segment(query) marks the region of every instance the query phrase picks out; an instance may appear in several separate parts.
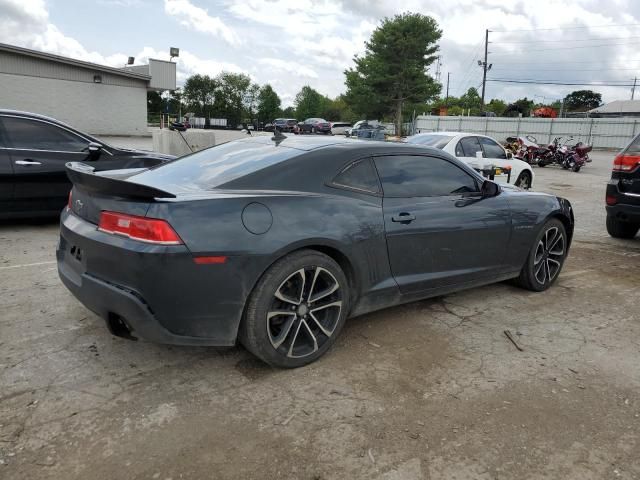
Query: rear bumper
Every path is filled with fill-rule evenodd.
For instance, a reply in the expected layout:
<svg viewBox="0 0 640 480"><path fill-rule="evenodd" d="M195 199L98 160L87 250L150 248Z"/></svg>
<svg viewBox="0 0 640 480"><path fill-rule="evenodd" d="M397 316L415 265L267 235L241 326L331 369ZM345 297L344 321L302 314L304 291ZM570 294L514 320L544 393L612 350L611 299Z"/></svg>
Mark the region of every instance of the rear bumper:
<svg viewBox="0 0 640 480"><path fill-rule="evenodd" d="M606 193L607 197L614 197L618 202L614 205L606 205L607 216L618 218L618 220L633 222L640 222L640 194L624 192L621 192L618 187L618 183L614 180L611 180L607 186Z"/></svg>
<svg viewBox="0 0 640 480"><path fill-rule="evenodd" d="M79 276L73 275L64 261L58 260L58 267L59 275L63 283L78 300L86 307L105 320L110 331L115 335L122 336L136 340L141 339L151 342L180 345L232 345L233 343L206 338L184 336L173 334L162 326L155 317L144 300L135 292L106 282L85 273ZM116 328L120 321L126 328Z"/></svg>
<svg viewBox="0 0 640 480"><path fill-rule="evenodd" d="M615 218L622 221L626 221L636 223L640 223L640 205L632 205L621 203L611 206L606 206L607 215Z"/></svg>
<svg viewBox="0 0 640 480"><path fill-rule="evenodd" d="M184 246L154 246L97 231L96 226L65 210L61 217L60 239L57 251L58 272L63 283L79 301L106 321L112 333L121 336L166 344L226 346L234 345L246 298L251 289L246 283L250 275L244 274L251 270L239 260L229 260L225 265L196 265L192 253Z"/></svg>

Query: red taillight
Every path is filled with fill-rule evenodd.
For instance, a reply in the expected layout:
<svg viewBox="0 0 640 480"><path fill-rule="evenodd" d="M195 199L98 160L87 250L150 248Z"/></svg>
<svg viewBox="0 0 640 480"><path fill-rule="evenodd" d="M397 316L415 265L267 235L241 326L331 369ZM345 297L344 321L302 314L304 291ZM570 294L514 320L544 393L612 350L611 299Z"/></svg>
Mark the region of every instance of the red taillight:
<svg viewBox="0 0 640 480"><path fill-rule="evenodd" d="M615 157L613 165L613 171L629 172L635 169L640 163L640 155L630 155L620 154Z"/></svg>
<svg viewBox="0 0 640 480"><path fill-rule="evenodd" d="M72 190L70 190L69 192L68 199L67 208L69 211L72 207Z"/></svg>
<svg viewBox="0 0 640 480"><path fill-rule="evenodd" d="M125 236L134 240L163 245L178 245L183 243L178 235L168 222L158 219L129 215L117 212L103 211L101 213L98 230L109 233Z"/></svg>
<svg viewBox="0 0 640 480"><path fill-rule="evenodd" d="M606 204L610 206L617 204L617 197L616 197L612 195L606 195Z"/></svg>

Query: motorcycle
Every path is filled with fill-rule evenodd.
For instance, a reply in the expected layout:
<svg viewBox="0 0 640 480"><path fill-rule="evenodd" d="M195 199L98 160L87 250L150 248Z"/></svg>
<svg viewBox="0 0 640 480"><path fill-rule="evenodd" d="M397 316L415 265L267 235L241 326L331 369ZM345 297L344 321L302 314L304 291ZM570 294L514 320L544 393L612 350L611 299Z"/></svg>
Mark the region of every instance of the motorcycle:
<svg viewBox="0 0 640 480"><path fill-rule="evenodd" d="M511 151L515 158L522 160L532 165L536 163L537 157L543 153L541 147L538 145L535 137L528 135L524 137L507 137L507 149Z"/></svg>
<svg viewBox="0 0 640 480"><path fill-rule="evenodd" d="M557 164L562 166L570 150L567 146L567 143L571 141L574 137L569 137L563 142L560 141L565 137L556 137L546 148L544 152L540 152L537 158L537 165L540 167L544 167L551 164Z"/></svg>
<svg viewBox="0 0 640 480"><path fill-rule="evenodd" d="M588 154L592 149L592 145L586 145L580 141L569 153L566 157L563 163L563 168L571 170L577 173L586 163L591 161Z"/></svg>

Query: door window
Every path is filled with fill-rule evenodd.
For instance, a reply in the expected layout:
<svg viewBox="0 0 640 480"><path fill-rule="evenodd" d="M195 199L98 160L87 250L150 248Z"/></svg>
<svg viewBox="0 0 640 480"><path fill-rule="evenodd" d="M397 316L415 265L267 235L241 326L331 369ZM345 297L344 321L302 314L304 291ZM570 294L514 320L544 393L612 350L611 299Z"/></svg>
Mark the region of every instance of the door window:
<svg viewBox="0 0 640 480"><path fill-rule="evenodd" d="M86 148L89 143L80 137L68 131L54 125L48 123L30 119L11 117L4 117L2 120L10 147L18 149L39 150L47 150L71 152L79 152Z"/></svg>
<svg viewBox="0 0 640 480"><path fill-rule="evenodd" d="M456 149L456 156L472 157L476 157L476 152L482 152L482 148L479 142L477 137L473 136L465 137L460 140ZM458 147L460 147L463 155L458 155Z"/></svg>
<svg viewBox="0 0 640 480"><path fill-rule="evenodd" d="M484 155L486 158L503 159L507 159L505 151L498 143L491 139L483 137L478 137L484 151Z"/></svg>
<svg viewBox="0 0 640 480"><path fill-rule="evenodd" d="M384 197L417 197L454 195L479 191L478 185L475 178L456 165L446 160L440 158L427 156L390 156L376 158L375 163L382 185Z"/></svg>

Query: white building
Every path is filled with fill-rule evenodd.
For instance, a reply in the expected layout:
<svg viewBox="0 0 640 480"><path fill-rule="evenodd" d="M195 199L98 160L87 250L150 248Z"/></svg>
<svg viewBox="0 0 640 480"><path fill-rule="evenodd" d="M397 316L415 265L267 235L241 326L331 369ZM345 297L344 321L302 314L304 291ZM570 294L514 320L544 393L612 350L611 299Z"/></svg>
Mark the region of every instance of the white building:
<svg viewBox="0 0 640 480"><path fill-rule="evenodd" d="M42 114L53 117L88 133L99 135L147 135L147 90L172 90L176 88L176 66L173 62L149 59L149 64L126 68L115 68L0 43L0 108L20 110Z"/></svg>

